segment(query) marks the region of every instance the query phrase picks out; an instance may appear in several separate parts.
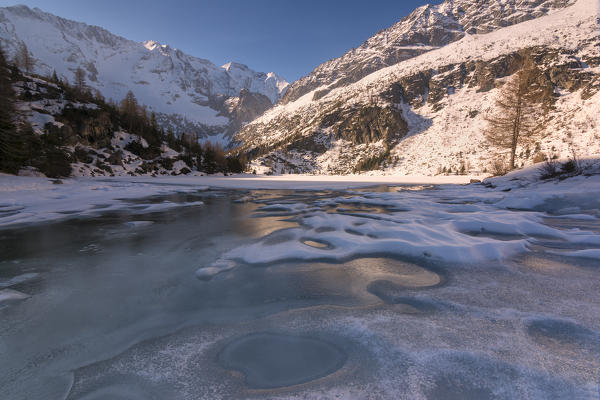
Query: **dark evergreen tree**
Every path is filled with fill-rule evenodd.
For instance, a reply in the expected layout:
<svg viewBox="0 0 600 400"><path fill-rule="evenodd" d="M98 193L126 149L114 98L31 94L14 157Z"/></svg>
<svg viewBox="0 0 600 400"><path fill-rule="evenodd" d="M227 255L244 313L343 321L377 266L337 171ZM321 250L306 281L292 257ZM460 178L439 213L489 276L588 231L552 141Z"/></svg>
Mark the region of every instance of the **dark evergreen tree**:
<svg viewBox="0 0 600 400"><path fill-rule="evenodd" d="M124 126L129 132L134 133L134 129L137 128L137 122L139 115L139 108L137 100L135 96L132 91L128 91L125 97L122 101L120 105L120 110L122 115Z"/></svg>
<svg viewBox="0 0 600 400"><path fill-rule="evenodd" d="M15 126L15 114L14 103L15 95L11 85L11 73L3 53L0 48L0 170L11 173L16 173L24 160L24 143Z"/></svg>
<svg viewBox="0 0 600 400"><path fill-rule="evenodd" d="M150 121L151 128L156 131L158 131L159 130L156 118L156 113L153 111L152 110Z"/></svg>

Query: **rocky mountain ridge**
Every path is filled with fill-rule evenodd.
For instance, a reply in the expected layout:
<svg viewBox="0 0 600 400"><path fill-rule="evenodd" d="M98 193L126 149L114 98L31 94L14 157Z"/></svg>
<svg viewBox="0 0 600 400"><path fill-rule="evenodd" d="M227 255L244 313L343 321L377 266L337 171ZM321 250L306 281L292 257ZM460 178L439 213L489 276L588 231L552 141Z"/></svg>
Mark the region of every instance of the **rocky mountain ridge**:
<svg viewBox="0 0 600 400"><path fill-rule="evenodd" d="M310 74L291 84L282 99L284 103L291 102L316 89L313 97L317 99L327 93L332 89L353 83L373 72L446 45L461 39L467 35L483 34L511 25L543 16L572 4L574 0L513 0L501 1L479 0L447 0L437 5L423 5L391 27L381 31L356 48L337 58L321 64Z"/></svg>
<svg viewBox="0 0 600 400"><path fill-rule="evenodd" d="M519 148L518 155L520 164L531 163L535 157L548 156L565 157L576 151L581 157L600 153L598 131L600 117L596 111L600 106L600 43L598 35L598 9L595 0L580 0L575 3L547 15L482 34L469 34L450 44L424 53L375 72L354 83L338 87L321 94L320 89L315 89L295 100L284 101L242 129L236 138L244 151L257 160L254 167L277 172L305 172L334 174L376 169L391 173L437 174L446 171L483 172L501 151L490 146L484 139L485 117L493 107L497 93L505 78L513 74L529 59L538 67L538 83L545 88L541 106L547 111L540 120L545 135L531 148Z"/></svg>
<svg viewBox="0 0 600 400"><path fill-rule="evenodd" d="M191 131L202 136L219 135L226 141L235 128L250 120L236 120L238 113L231 113L224 104L227 99L238 96L241 90L263 96L273 103L278 100L287 87L287 82L273 73L257 72L240 63L229 63L220 67L207 60L191 56L175 48L152 41L137 43L113 34L102 28L64 19L42 11L24 6L0 8L0 44L8 58L13 58L22 44L26 45L35 62L32 72L49 77L53 71L72 82L75 70L79 67L85 70L87 85L98 90L108 99L121 100L128 90L132 90L140 102L156 112L165 127L171 127L178 131ZM263 109L241 114L249 118L264 111L271 106L263 102Z"/></svg>

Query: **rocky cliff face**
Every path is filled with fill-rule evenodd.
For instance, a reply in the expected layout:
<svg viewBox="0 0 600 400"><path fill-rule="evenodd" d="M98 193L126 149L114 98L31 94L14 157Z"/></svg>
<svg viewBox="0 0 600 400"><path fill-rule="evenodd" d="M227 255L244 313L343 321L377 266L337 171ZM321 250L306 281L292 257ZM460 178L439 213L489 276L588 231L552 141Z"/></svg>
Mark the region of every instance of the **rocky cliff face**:
<svg viewBox="0 0 600 400"><path fill-rule="evenodd" d="M268 98L270 103L276 102L287 87L287 82L273 73L255 72L243 64L229 63L220 67L207 60L188 55L177 49L152 41L137 43L115 35L101 28L64 19L42 11L24 6L0 8L0 44L9 58L13 57L22 44L26 45L35 62L34 71L41 75L50 75L55 70L61 76L73 82L74 72L79 66L85 70L87 84L98 90L108 99L121 100L128 90L132 90L140 102L159 114L159 120L178 130L195 131L202 136L218 133L231 134L240 123L232 118L219 107L226 99L238 96L242 90Z"/></svg>
<svg viewBox="0 0 600 400"><path fill-rule="evenodd" d="M533 148L519 148L519 163L529 163L537 154L565 156L575 149L580 156L600 151L596 127L600 125L600 116L593 110L600 105L600 43L598 32L596 3L592 0L580 1L552 14L529 20L542 2L533 3L532 13L521 13L514 22L523 19L527 21L486 33L466 36L446 46L427 52L371 74L355 83L342 86L323 93L318 89L294 101L283 102L241 130L237 139L248 153L258 157L257 162L278 171L305 171L325 173L347 173L362 169L382 169L397 173L437 173L443 170L482 172L501 151L490 147L484 140L485 116L493 107L496 94L504 79L519 70L526 60L533 62L537 69L537 84L541 87L539 120L545 135ZM480 29L486 32L498 23L480 16L465 30Z"/></svg>
<svg viewBox="0 0 600 400"><path fill-rule="evenodd" d="M272 106L271 100L265 95L258 93L253 93L246 89L242 89L237 97L231 97L226 100L224 104L224 112L232 121L231 129L232 133L238 131L246 124L252 121L256 118L261 115Z"/></svg>
<svg viewBox="0 0 600 400"><path fill-rule="evenodd" d="M347 85L357 81L371 73L380 69L417 56L461 39L466 35L489 33L500 28L537 18L572 4L574 0L510 0L501 2L486 0L447 0L438 5L426 5L419 8L393 26L378 33L359 46L340 57L320 65L309 75L293 83L286 92L282 100L284 103L294 101L312 91L318 89L313 95L317 99L335 88Z"/></svg>
<svg viewBox="0 0 600 400"><path fill-rule="evenodd" d="M330 131L335 139L341 139L349 142L354 145L367 144L382 141L388 146L394 144L408 132L408 126L400 111L393 107L383 107L376 104L372 104L361 107L343 108L337 109L330 114L324 116L321 123L321 128Z"/></svg>

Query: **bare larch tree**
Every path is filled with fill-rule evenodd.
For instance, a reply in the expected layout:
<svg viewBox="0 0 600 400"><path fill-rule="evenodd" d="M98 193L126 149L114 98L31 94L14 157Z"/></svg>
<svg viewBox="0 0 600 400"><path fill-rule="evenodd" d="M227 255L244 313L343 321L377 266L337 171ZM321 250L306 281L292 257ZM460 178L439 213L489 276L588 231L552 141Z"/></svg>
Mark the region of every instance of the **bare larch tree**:
<svg viewBox="0 0 600 400"><path fill-rule="evenodd" d="M511 76L501 88L495 103L495 108L486 118L488 125L485 134L487 141L493 145L510 151L510 159L509 166L511 170L515 168L515 158L517 146L531 143L540 132L538 120L541 107L540 102L540 89L535 80L538 72L535 66L528 61L518 72Z"/></svg>
<svg viewBox="0 0 600 400"><path fill-rule="evenodd" d="M86 74L84 70L80 67L79 67L75 70L74 77L74 82L75 88L80 92L78 93L83 93L86 89Z"/></svg>
<svg viewBox="0 0 600 400"><path fill-rule="evenodd" d="M18 47L17 51L15 55L15 64L23 71L27 73L33 72L35 62L28 49L23 41Z"/></svg>

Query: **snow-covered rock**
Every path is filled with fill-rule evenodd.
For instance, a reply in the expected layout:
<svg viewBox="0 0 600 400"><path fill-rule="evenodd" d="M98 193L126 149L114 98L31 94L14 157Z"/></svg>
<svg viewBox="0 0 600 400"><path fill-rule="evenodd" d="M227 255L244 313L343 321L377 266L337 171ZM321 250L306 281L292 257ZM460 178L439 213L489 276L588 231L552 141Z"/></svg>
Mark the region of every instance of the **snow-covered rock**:
<svg viewBox="0 0 600 400"><path fill-rule="evenodd" d="M372 73L354 83L319 86L298 97L293 95L294 85L288 91L285 99L241 130L236 138L250 157L262 156L253 163L278 172L350 173L357 169L382 169L384 173L407 174L437 174L450 169L454 173L464 170L473 173L483 172L503 151L485 142L486 115L493 109L500 84L523 65L525 59L533 60L539 69L539 80L550 89L544 122L543 137L529 149L522 145L517 151L518 164L532 164L535 154L567 157L574 150L580 157L600 155L598 132L600 122L600 40L598 36L598 3L594 0L552 3L565 8L553 9L548 2L507 2L520 11L507 20L491 18L498 14L495 1L478 2L480 8L479 23L461 24L461 38L448 44L435 41L439 46ZM374 46L386 41L381 34L372 39ZM458 6L459 1L434 7L438 11L451 4ZM332 70L342 73L345 68L331 64ZM440 19L434 18L432 24L439 27ZM397 26L408 24L409 18Z"/></svg>

